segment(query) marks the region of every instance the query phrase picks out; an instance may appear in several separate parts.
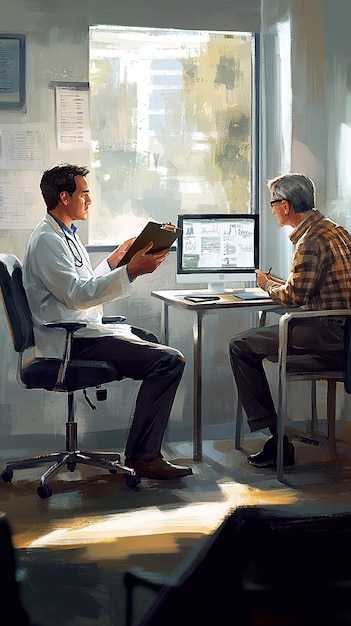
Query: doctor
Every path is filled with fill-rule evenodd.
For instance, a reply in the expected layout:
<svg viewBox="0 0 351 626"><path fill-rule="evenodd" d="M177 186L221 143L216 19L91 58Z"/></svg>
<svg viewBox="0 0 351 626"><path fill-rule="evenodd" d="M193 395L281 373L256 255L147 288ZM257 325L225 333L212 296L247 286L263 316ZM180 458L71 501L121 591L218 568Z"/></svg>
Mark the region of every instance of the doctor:
<svg viewBox="0 0 351 626"><path fill-rule="evenodd" d="M74 337L71 354L73 359L106 360L114 364L120 376L142 381L138 392L125 450L125 463L136 470L139 476L154 479L176 479L192 474L191 468L176 465L164 459L161 453L162 441L175 396L185 365L185 358L180 352L171 347L160 345L156 337L150 332L124 324L107 325L102 323L103 304L130 295L132 283L138 276L154 272L166 258L168 250L148 255L152 243L134 255L127 266L116 267L135 239L126 240L93 270L87 252L79 238L74 221L87 219L91 202L86 176L90 172L86 167L64 164L45 171L41 180L40 187L47 209L47 214L37 226L29 238L23 265L23 280L33 318L36 349L45 356L56 356L63 353L65 330L44 327L45 322L56 321L84 321L88 326L78 330Z"/></svg>

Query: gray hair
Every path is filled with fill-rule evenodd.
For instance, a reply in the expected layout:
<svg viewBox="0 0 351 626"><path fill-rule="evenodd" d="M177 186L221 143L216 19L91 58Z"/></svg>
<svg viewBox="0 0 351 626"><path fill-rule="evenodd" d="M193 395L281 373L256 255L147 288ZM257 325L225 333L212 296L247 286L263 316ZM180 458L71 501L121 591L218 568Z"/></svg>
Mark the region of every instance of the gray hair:
<svg viewBox="0 0 351 626"><path fill-rule="evenodd" d="M266 183L268 187L274 195L274 198L281 200L287 200L291 205L296 213L301 213L309 211L315 207L315 187L313 181L308 177L299 173L290 173L281 176L277 176Z"/></svg>

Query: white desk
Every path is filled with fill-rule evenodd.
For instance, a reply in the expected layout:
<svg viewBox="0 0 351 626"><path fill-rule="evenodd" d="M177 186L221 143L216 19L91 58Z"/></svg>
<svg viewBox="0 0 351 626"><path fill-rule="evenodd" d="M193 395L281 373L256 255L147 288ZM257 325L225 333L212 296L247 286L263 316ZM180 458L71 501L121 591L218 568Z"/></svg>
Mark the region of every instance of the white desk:
<svg viewBox="0 0 351 626"><path fill-rule="evenodd" d="M163 302L162 316L162 335L161 339L164 344L169 345L169 307L173 307L181 311L192 311L194 315L193 320L193 344L194 366L193 381L194 379L193 398L193 457L194 461L202 461L202 351L203 319L206 314L213 313L218 314L221 310L228 309L249 309L252 313L265 314L270 309L278 307L272 300L265 298L254 300L243 300L235 297L235 293L222 294L220 299L212 302L195 303L185 300L184 296L188 294L195 295L194 290L163 290L161 291L153 291L152 296L159 299ZM199 294L204 292L199 291Z"/></svg>

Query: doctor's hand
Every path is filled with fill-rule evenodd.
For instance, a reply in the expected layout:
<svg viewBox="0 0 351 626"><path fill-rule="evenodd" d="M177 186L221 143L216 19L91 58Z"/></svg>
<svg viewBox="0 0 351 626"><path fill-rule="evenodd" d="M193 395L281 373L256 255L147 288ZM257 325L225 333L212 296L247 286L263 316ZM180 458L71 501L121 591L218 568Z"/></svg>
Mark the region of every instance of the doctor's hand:
<svg viewBox="0 0 351 626"><path fill-rule="evenodd" d="M115 269L121 260L134 242L136 238L137 237L132 237L117 247L111 254L108 258L107 260L109 264L112 269Z"/></svg>
<svg viewBox="0 0 351 626"><path fill-rule="evenodd" d="M148 274L154 272L166 258L169 252L168 248L159 252L151 254L147 254L151 249L153 245L153 242L149 242L149 244L135 254L127 265L128 272L133 280L138 276L144 274Z"/></svg>

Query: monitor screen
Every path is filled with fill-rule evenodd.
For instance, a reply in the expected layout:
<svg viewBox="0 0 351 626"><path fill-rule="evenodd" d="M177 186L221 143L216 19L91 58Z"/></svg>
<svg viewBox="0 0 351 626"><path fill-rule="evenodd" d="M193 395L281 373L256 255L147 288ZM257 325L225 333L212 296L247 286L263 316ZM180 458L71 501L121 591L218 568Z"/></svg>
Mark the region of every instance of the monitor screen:
<svg viewBox="0 0 351 626"><path fill-rule="evenodd" d="M259 267L259 216L255 214L180 214L178 218L178 226L183 232L177 243L177 283L207 283L209 291L217 291L235 282L256 282L255 270Z"/></svg>

